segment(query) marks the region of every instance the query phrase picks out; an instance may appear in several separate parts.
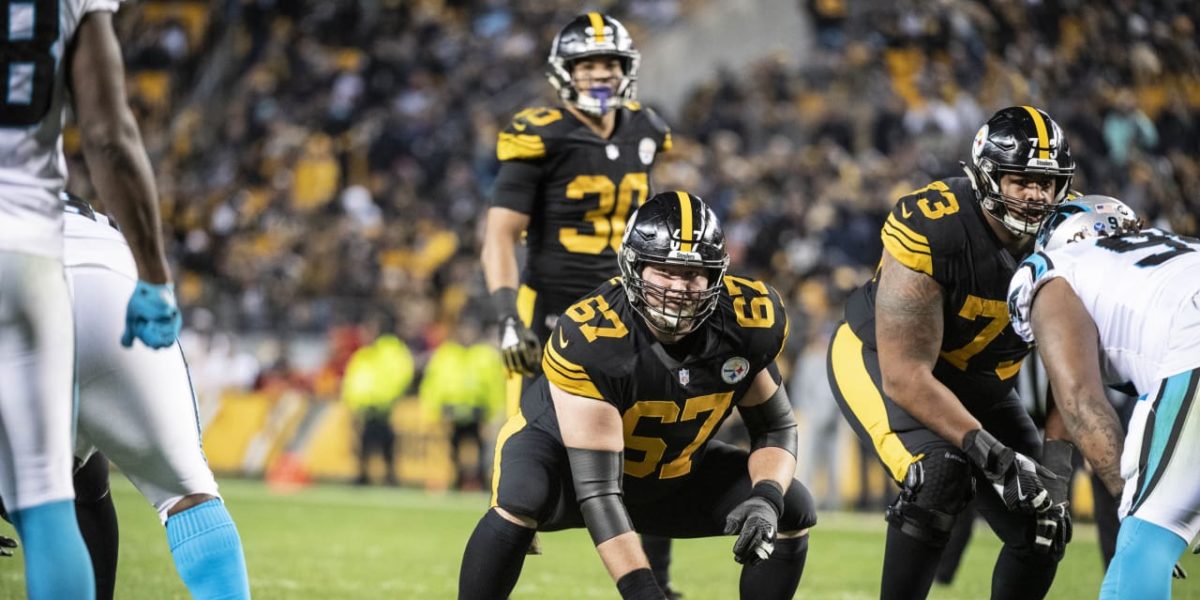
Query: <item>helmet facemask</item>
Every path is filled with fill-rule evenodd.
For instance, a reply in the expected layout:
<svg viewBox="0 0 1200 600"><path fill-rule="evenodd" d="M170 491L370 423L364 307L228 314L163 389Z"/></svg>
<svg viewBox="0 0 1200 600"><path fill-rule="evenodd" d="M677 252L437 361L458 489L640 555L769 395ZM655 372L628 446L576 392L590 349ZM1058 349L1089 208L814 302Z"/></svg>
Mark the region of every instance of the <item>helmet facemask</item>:
<svg viewBox="0 0 1200 600"><path fill-rule="evenodd" d="M663 262L659 263L624 259L620 261L623 280L632 306L655 331L670 337L680 337L695 331L716 309L726 266L704 269L708 286L698 290L682 290L665 287L646 280L643 274L647 266L701 266L697 263L679 262Z"/></svg>

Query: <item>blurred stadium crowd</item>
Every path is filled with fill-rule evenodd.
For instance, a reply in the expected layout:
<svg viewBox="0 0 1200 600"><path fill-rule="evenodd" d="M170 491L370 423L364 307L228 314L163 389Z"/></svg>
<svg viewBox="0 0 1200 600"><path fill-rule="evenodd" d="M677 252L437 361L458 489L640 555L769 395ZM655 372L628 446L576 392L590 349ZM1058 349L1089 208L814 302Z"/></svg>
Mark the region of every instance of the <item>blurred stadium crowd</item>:
<svg viewBox="0 0 1200 600"><path fill-rule="evenodd" d="M158 176L187 325L203 334L256 332L286 345L292 335L332 332L323 372L291 373L286 360L217 369L237 385L276 380L333 397L337 375L355 346L368 341L353 326L370 319L391 319L420 362L463 319L489 319L478 261L479 228L496 168L495 135L517 109L553 100L542 74L550 38L581 6L564 0L362 0L343 2L257 0L149 1L124 13L119 25L129 68L130 91ZM819 339L840 316L839 298L870 275L880 255L879 227L896 197L934 178L958 175L977 127L998 107L1030 103L1044 108L1065 128L1079 166L1076 188L1120 197L1149 219L1188 235L1200 234L1200 3L1188 1L962 0L864 2L808 0L799 3L812 26L803 56L776 55L747 69L720 71L695 90L671 120L675 146L656 169L656 189L683 188L704 196L724 218L735 270L763 277L791 299L793 341L789 358L825 351ZM590 6L621 18L643 50L658 33L687 25L711 0L598 0Z"/></svg>

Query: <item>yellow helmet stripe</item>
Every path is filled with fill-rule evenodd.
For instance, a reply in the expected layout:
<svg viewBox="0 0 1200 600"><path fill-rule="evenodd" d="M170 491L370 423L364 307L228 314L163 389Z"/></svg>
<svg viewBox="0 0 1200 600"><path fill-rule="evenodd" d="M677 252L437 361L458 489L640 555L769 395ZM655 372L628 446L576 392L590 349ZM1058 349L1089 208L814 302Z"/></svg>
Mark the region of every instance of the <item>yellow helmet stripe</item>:
<svg viewBox="0 0 1200 600"><path fill-rule="evenodd" d="M1024 109L1028 111L1032 118L1037 132L1039 152L1038 159L1050 159L1048 134L1046 124L1041 113L1036 108L1029 106L1023 106Z"/></svg>
<svg viewBox="0 0 1200 600"><path fill-rule="evenodd" d="M689 195L685 192L681 191L675 191L680 203L681 215L681 243L680 252L691 252L693 244L693 213Z"/></svg>
<svg viewBox="0 0 1200 600"><path fill-rule="evenodd" d="M603 17L598 12L590 12L587 15L593 29L594 35L594 42L597 44L601 44L605 42L604 27Z"/></svg>

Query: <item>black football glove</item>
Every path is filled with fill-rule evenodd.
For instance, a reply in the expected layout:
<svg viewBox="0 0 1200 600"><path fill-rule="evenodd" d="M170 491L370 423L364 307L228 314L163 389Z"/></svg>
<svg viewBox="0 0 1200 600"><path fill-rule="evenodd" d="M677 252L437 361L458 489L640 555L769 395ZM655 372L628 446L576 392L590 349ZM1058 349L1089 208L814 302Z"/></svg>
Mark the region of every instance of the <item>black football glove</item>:
<svg viewBox="0 0 1200 600"><path fill-rule="evenodd" d="M13 556L13 549L17 548L18 544L16 540L0 535L0 557L9 557Z"/></svg>
<svg viewBox="0 0 1200 600"><path fill-rule="evenodd" d="M528 376L536 375L542 352L540 341L532 331L526 328L522 322L515 317L508 317L501 324L501 351L505 366L510 372Z"/></svg>
<svg viewBox="0 0 1200 600"><path fill-rule="evenodd" d="M1069 487L1074 468L1073 461L1075 447L1071 443L1060 440L1048 440L1044 443L1041 465L1056 476L1052 479L1043 479L1043 483L1051 502L1051 508L1045 512L1038 515L1034 546L1037 550L1049 553L1060 558L1065 554L1065 545L1070 542L1073 532L1069 501Z"/></svg>
<svg viewBox="0 0 1200 600"><path fill-rule="evenodd" d="M1181 563L1177 562L1174 566L1172 572L1172 577L1175 579L1181 579L1179 580L1187 579L1188 575L1187 571L1183 567Z"/></svg>
<svg viewBox="0 0 1200 600"><path fill-rule="evenodd" d="M1043 482L1056 479L1055 475L1040 464L1002 444L984 429L970 431L964 438L964 451L970 459L987 477L1010 511L1029 514L1046 512L1053 504Z"/></svg>
<svg viewBox="0 0 1200 600"><path fill-rule="evenodd" d="M740 564L753 565L769 558L774 549L778 520L782 512L784 504L783 491L775 481L762 481L755 485L750 497L738 505L727 515L724 533L739 535L733 546L734 559Z"/></svg>
<svg viewBox="0 0 1200 600"><path fill-rule="evenodd" d="M509 372L529 376L536 375L541 357L541 344L535 333L526 328L517 315L516 301L517 291L511 288L499 288L492 294L492 299L500 327L501 351L504 363Z"/></svg>

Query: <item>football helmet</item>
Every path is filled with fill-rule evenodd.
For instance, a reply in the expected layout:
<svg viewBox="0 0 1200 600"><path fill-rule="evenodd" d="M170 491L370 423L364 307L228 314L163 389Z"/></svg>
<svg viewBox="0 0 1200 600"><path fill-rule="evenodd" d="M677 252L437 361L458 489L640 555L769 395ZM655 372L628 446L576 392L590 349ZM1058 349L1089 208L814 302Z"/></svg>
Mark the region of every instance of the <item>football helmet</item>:
<svg viewBox="0 0 1200 600"><path fill-rule="evenodd" d="M635 100L638 67L640 62L640 54L635 48L628 32L620 22L609 16L594 12L576 16L557 34L552 43L546 74L562 101L571 105L588 114L599 116L616 109L622 102ZM576 88L572 76L572 69L575 62L581 59L596 56L614 56L620 61L623 72L614 89L599 85L583 91Z"/></svg>
<svg viewBox="0 0 1200 600"><path fill-rule="evenodd" d="M675 191L657 194L645 202L632 216L626 228L618 256L623 286L631 305L654 330L669 336L683 335L695 330L715 310L729 260L721 227L715 214L702 199L686 192ZM703 269L708 277L708 286L704 289L687 291L671 289L646 281L642 275L646 264L687 266Z"/></svg>
<svg viewBox="0 0 1200 600"><path fill-rule="evenodd" d="M1114 198L1101 195L1088 195L1063 203L1055 207L1041 224L1036 237L1035 246L1036 251L1053 250L1073 242L1090 238L1124 234L1141 231L1143 223L1127 205Z"/></svg>
<svg viewBox="0 0 1200 600"><path fill-rule="evenodd" d="M1042 110L1029 106L1014 106L997 111L978 131L973 141L970 164L961 163L984 210L1000 221L1011 231L1021 237L1034 234L1046 214L1067 197L1075 168L1069 145L1058 124ZM1026 201L1003 194L999 181L1006 174L1034 174L1051 176L1056 184L1051 204Z"/></svg>

